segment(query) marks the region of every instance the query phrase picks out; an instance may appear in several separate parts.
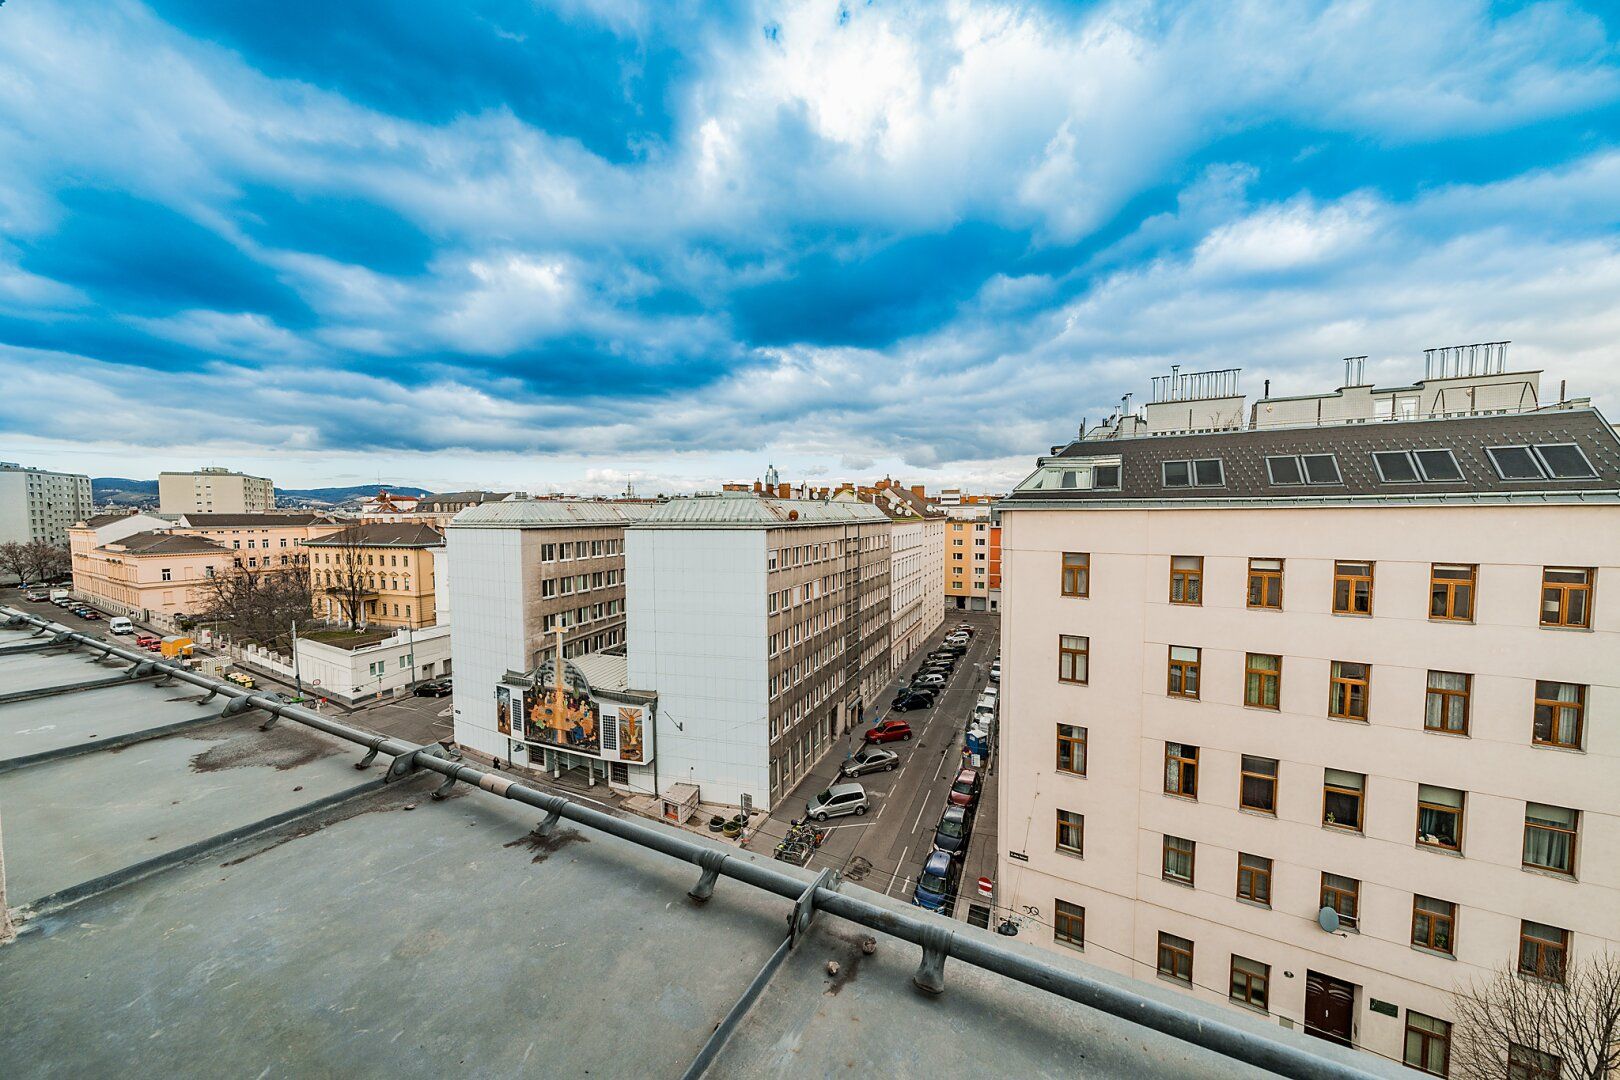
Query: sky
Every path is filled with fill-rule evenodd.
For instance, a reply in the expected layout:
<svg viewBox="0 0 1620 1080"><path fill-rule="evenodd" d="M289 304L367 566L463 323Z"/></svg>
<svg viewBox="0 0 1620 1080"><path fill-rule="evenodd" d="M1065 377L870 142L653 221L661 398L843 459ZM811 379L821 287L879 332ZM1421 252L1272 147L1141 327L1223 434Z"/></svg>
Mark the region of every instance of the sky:
<svg viewBox="0 0 1620 1080"><path fill-rule="evenodd" d="M1366 354L1369 379L1391 384L1420 378L1425 347L1511 339L1510 360L1620 416L1620 18L1609 4L1431 2L819 2L259 0L78 3L10 0L0 18L0 458L95 475L139 477L212 463L270 476L285 487L378 482L597 494L708 489L777 467L786 480L875 479L1005 491L1045 452L1167 370L1241 367L1246 392L1307 393L1340 386L1345 356Z"/></svg>

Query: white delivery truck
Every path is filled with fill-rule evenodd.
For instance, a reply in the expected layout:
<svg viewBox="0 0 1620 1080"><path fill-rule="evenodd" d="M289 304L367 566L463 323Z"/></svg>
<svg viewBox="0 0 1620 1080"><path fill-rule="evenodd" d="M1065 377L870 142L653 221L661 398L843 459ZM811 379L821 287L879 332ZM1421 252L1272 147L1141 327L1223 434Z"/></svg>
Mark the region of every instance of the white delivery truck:
<svg viewBox="0 0 1620 1080"><path fill-rule="evenodd" d="M52 588L49 594L50 601L54 603L60 601L68 600L70 596L69 590L64 588Z"/></svg>

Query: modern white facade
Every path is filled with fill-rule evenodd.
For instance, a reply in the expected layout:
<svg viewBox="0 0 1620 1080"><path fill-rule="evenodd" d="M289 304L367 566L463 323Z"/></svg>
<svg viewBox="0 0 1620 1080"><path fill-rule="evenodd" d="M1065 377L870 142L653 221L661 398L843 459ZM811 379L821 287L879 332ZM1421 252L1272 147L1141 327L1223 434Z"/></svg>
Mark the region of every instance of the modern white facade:
<svg viewBox="0 0 1620 1080"><path fill-rule="evenodd" d="M67 547L67 529L90 516L92 511L91 483L88 476L26 467L16 463L0 462L0 543L40 541Z"/></svg>

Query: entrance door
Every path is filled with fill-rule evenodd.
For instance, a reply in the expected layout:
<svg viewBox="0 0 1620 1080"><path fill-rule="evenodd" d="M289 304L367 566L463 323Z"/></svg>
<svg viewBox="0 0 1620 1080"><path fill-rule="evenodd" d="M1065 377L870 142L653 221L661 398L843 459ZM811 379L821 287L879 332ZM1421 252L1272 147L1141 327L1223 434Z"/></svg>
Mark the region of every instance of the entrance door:
<svg viewBox="0 0 1620 1080"><path fill-rule="evenodd" d="M1352 1028L1355 985L1314 971L1307 971L1304 1023L1307 1033L1348 1046L1352 1045Z"/></svg>

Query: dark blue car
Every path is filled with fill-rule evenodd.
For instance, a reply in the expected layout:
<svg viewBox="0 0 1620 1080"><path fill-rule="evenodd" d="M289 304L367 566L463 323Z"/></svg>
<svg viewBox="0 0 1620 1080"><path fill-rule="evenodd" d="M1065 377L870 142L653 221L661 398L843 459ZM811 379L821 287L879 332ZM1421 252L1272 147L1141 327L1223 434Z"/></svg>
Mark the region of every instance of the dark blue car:
<svg viewBox="0 0 1620 1080"><path fill-rule="evenodd" d="M930 854L924 864L921 876L914 890L913 904L930 911L941 911L955 890L957 873L956 865L948 853L936 851Z"/></svg>

